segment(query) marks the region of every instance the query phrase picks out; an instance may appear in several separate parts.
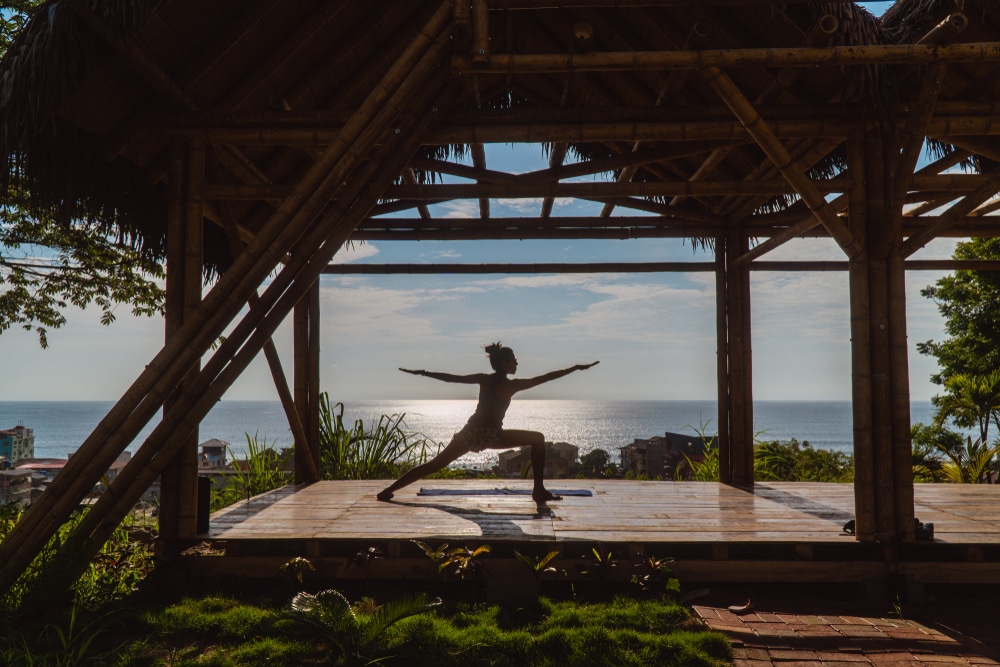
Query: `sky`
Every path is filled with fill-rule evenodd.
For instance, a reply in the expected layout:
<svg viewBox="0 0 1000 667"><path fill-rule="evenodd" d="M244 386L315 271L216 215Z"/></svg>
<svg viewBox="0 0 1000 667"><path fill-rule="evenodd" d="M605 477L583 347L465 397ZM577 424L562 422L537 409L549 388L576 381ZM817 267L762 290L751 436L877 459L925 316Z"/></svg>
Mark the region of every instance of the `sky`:
<svg viewBox="0 0 1000 667"><path fill-rule="evenodd" d="M398 367L460 373L489 371L482 346L497 339L514 349L520 361L519 376L527 377L576 364L600 360L600 365L524 393L525 398L636 400L714 399L715 395L715 289L713 273L634 274L359 276L324 276L321 281L321 387L333 400L471 398L468 386L443 383L400 373ZM751 294L754 397L759 400L850 400L849 307L847 273L751 273ZM41 350L35 335L15 328L0 335L4 382L0 382L0 400L117 400L163 344L163 328L160 319L133 318L124 304L110 328L99 325L99 311L66 310L69 324L49 333L49 349ZM445 262L468 263L711 261L682 239L644 239L620 241L381 242L358 244L337 254L335 263ZM944 274L935 271L907 273L907 305L912 399L925 401L938 392L928 379L937 369L935 361L916 353L915 343L944 336L936 306L918 292ZM521 173L548 166L539 146L488 145L487 166ZM277 400L267 364L259 357L227 393L224 399ZM832 240L796 240L769 254L766 259L844 259ZM493 216L537 215L540 200L491 201ZM478 216L477 202L454 202L431 207L434 216ZM274 336L287 374L292 376L291 324L287 321ZM596 212L598 204L557 200L554 215L580 215ZM936 241L913 257L925 259L950 257L953 242ZM891 3L866 3L878 14Z"/></svg>

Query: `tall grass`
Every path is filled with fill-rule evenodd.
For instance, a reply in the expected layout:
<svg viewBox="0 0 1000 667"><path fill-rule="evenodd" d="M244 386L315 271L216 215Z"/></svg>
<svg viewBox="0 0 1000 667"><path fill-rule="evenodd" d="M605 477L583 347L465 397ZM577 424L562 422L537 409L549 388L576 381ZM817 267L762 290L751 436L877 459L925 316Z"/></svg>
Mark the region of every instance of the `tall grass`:
<svg viewBox="0 0 1000 667"><path fill-rule="evenodd" d="M387 479L397 477L404 471L427 460L433 446L426 437L407 433L403 427L404 415L384 415L367 425L360 419L356 420L351 428L346 427L343 419L344 403L331 404L328 395L324 392L320 397L320 474L323 479L337 480Z"/></svg>
<svg viewBox="0 0 1000 667"><path fill-rule="evenodd" d="M212 494L211 511L217 511L235 503L283 486L291 481L291 473L286 470L288 456L282 456L255 433L252 437L246 433L247 447L247 458L238 464L234 452L227 446L228 457L234 462L234 474L228 480L225 486Z"/></svg>

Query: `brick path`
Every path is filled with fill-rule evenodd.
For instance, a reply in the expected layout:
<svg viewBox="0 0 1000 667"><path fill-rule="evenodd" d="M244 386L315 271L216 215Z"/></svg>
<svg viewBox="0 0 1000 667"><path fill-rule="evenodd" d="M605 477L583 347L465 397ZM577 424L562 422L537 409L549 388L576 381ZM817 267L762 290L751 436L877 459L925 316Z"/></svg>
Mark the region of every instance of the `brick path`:
<svg viewBox="0 0 1000 667"><path fill-rule="evenodd" d="M720 593L695 601L693 609L709 627L725 633L732 641L735 667L765 667L772 664L781 667L891 667L934 663L934 667L949 665L1000 665L1000 598L978 600L974 590L967 600L951 598L926 602L918 607L895 610L891 604L825 599L815 597L780 595L761 597L751 596L755 606L752 612L738 615L726 609L731 604L741 604L746 600Z"/></svg>

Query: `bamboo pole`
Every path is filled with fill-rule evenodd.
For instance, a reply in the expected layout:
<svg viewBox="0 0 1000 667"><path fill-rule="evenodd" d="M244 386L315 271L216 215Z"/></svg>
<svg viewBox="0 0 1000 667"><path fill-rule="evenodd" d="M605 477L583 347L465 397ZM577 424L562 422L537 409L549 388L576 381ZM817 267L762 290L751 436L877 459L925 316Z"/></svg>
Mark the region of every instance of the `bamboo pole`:
<svg viewBox="0 0 1000 667"><path fill-rule="evenodd" d="M407 167L402 172L402 176L405 184L410 185L417 185L418 183L416 175L412 168ZM421 218L426 219L431 219L432 216L426 204L422 203L416 207Z"/></svg>
<svg viewBox="0 0 1000 667"><path fill-rule="evenodd" d="M866 183L869 143L861 133L855 133L849 140L847 146L848 169L853 173L853 186L850 192L849 207L849 220L851 229L855 236L864 240L862 252L849 260L849 275L852 382L852 410L855 466L854 483L856 540L870 543L876 539L874 462L873 457L871 339L870 285L868 272L867 235L868 217Z"/></svg>
<svg viewBox="0 0 1000 667"><path fill-rule="evenodd" d="M204 204L203 191L206 175L206 147L204 142L196 140L189 143L186 159L185 209L184 260L184 321L193 318L202 299L204 254ZM199 432L195 428L173 461L178 471L177 526L178 537L191 537L197 533L198 447ZM196 360L184 382L189 383L193 373L197 372L199 365ZM161 506L161 515L168 509Z"/></svg>
<svg viewBox="0 0 1000 667"><path fill-rule="evenodd" d="M472 154L474 168L480 171L486 171L486 158L484 144L477 143L470 146L470 150ZM480 197L479 201L480 218L490 218L490 205L488 197Z"/></svg>
<svg viewBox="0 0 1000 667"><path fill-rule="evenodd" d="M932 240L942 231L973 211L984 202L994 196L1000 189L1000 168L990 171L984 183L960 201L951 207L934 223L924 228L905 241L900 248L900 254L904 260Z"/></svg>
<svg viewBox="0 0 1000 667"><path fill-rule="evenodd" d="M726 196L747 194L762 195L796 194L795 186L784 180L736 181L613 182L565 183L502 183L411 185L392 185L387 192L387 197L396 199L417 200L500 198L506 199L556 197L593 198L687 196ZM846 191L850 185L849 179L841 177L816 181L803 179L822 200L822 194Z"/></svg>
<svg viewBox="0 0 1000 667"><path fill-rule="evenodd" d="M320 206L315 201L328 199L327 191L343 182L343 172L353 166L356 160L340 160L355 144L364 143L398 113L403 101L392 97L405 98L412 92L405 84L411 71L432 69L443 52L445 40L433 37L445 27L450 10L445 2L411 43L399 61L389 69L382 85L375 88L342 133L301 180L302 189L313 195L299 195L286 202L201 304L196 317L187 322L158 354L86 441L64 471L35 503L0 546L0 590L10 585L91 486L123 448L162 405L165 395L222 331L225 325L247 300L254 289L280 260L311 219L301 213L303 209L318 210ZM418 68L409 68L418 59Z"/></svg>
<svg viewBox="0 0 1000 667"><path fill-rule="evenodd" d="M567 142L571 143L657 141L669 142L688 141L745 141L750 137L740 122L704 121L582 122L572 122L553 120L548 122L456 125L441 125L424 137L424 145L437 146L446 144ZM253 129L214 127L205 129L177 130L172 133L177 137L203 136L211 143L257 146L326 146L340 135L340 128L291 129L285 128L263 128ZM869 124L865 119L842 119L830 120L819 118L802 120L779 120L770 122L772 130L778 137L795 138L807 137L842 139L854 129ZM985 118L965 118L935 119L928 127L928 135L943 138L950 136L1000 134L1000 125Z"/></svg>
<svg viewBox="0 0 1000 667"><path fill-rule="evenodd" d="M796 170L793 158L781 144L777 137L727 75L717 68L706 68L706 79L733 112L780 172L849 257L857 252L856 241L847 228L843 225L814 184L802 173Z"/></svg>
<svg viewBox="0 0 1000 667"><path fill-rule="evenodd" d="M165 343L169 343L183 325L185 314L185 293L184 289L185 271L185 194L186 174L189 164L186 158L186 146L175 140L170 147L170 168L168 178L167 239L166 260L166 282L164 330ZM179 493L179 470L175 467L166 469L161 477L160 502L166 501L167 511L159 523L159 534L171 538L178 534L178 527L176 510ZM172 396L164 402L164 411L175 402Z"/></svg>
<svg viewBox="0 0 1000 667"><path fill-rule="evenodd" d="M548 9L584 8L666 7L674 7L703 6L707 4L706 0L489 0L490 6L495 9L529 10ZM812 3L816 0L710 0L710 5L730 7L772 7L776 5L803 4ZM852 4L855 0L825 0L825 4Z"/></svg>
<svg viewBox="0 0 1000 667"><path fill-rule="evenodd" d="M310 315L309 326L309 341L308 372L310 392L306 412L309 455L308 459L312 462L311 466L307 464L307 481L314 482L319 480L318 472L320 460L320 362L321 342L320 285L318 277L311 285L308 295Z"/></svg>
<svg viewBox="0 0 1000 667"><path fill-rule="evenodd" d="M727 265L727 297L730 398L730 424L732 484L742 486L752 483L752 478L747 478L744 464L748 447L752 458L752 417L751 422L751 436L748 442L746 426L749 411L752 415L752 408L747 403L746 385L750 380L746 355L747 313L744 300L746 293L744 286L745 272L734 267L734 261L743 249L745 241L741 230L736 224L727 235L726 253Z"/></svg>
<svg viewBox="0 0 1000 667"><path fill-rule="evenodd" d="M908 365L905 271L903 260L894 247L889 257L888 268L888 288L890 337L889 352L892 374L891 379L892 385L891 406L892 410L893 506L895 511L893 532L896 537L908 542L915 542L914 520L913 465L911 431L909 379Z"/></svg>
<svg viewBox="0 0 1000 667"><path fill-rule="evenodd" d="M269 339L264 345L263 350L280 401L291 431L294 442L306 442L306 433L296 411L294 400L291 392L273 339ZM231 208L223 208L223 228L226 234L231 254L234 259L242 252L243 244L238 234L237 223ZM306 470L306 479L319 478L318 468L314 467ZM259 300L256 292L251 295L248 304L251 309L258 307Z"/></svg>
<svg viewBox="0 0 1000 667"><path fill-rule="evenodd" d="M797 223L756 246L736 259L734 265L738 267L744 266L770 251L799 236L803 233L819 225L819 221L813 216L810 217Z"/></svg>
<svg viewBox="0 0 1000 667"><path fill-rule="evenodd" d="M568 143L558 143L551 146L549 158L549 168L553 171L559 168L563 163L567 155L568 147ZM539 217L544 218L550 218L554 202L554 197L548 196L543 199Z"/></svg>
<svg viewBox="0 0 1000 667"><path fill-rule="evenodd" d="M802 67L878 65L903 64L910 66L942 62L954 63L991 63L1000 61L1000 41L939 45L858 45L829 47L717 49L694 51L650 51L578 53L492 54L485 65L460 56L452 57L453 65L459 73L474 71L488 74L586 72L630 71L658 71L676 69L727 68L738 67Z"/></svg>
<svg viewBox="0 0 1000 667"><path fill-rule="evenodd" d="M129 464L79 525L71 541L85 557L96 552L128 511L137 496L157 473L159 461L168 456L179 440L178 434L195 424L248 365L259 348L318 277L323 268L349 236L350 227L358 222L383 193L379 184L390 181L405 163L399 160L416 150L417 140L406 141L401 148L389 136L382 150L371 159L355 181L358 197L344 197L357 203L349 210L336 204L310 236L322 236L325 232L326 238L306 247L318 247L316 253L302 268L272 313L259 322L255 331L246 344L216 376L207 365L197 386L183 397L183 403L169 418L177 424L166 427L161 423L132 459L140 465ZM435 115L433 111L425 115L410 130L415 136L428 128ZM157 438L166 438L162 444L157 442ZM217 360L214 355L208 366Z"/></svg>
<svg viewBox="0 0 1000 667"><path fill-rule="evenodd" d="M718 449L720 482L724 484L733 484L732 463L732 445L731 434L732 430L730 397L731 393L730 353L728 308L729 306L727 269L727 237L720 235L715 240L716 309L717 359L717 377Z"/></svg>
<svg viewBox="0 0 1000 667"><path fill-rule="evenodd" d="M472 51L471 61L474 67L487 64L491 57L489 45L489 25L488 6L486 0L472 0Z"/></svg>
<svg viewBox="0 0 1000 667"><path fill-rule="evenodd" d="M308 424L307 416L309 396L308 352L309 344L309 307L307 294L293 307L293 382L296 411L300 422L304 425ZM309 443L308 426L306 426L306 435L301 442L296 440L294 447L295 457L295 478L297 482L306 480L305 461L311 458Z"/></svg>

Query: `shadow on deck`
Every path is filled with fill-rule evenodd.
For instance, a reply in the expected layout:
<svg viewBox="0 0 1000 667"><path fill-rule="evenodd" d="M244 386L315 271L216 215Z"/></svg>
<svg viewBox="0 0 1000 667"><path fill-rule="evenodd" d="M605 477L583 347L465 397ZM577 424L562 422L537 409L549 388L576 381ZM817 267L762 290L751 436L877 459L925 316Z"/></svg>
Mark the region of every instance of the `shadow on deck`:
<svg viewBox="0 0 1000 667"><path fill-rule="evenodd" d="M676 558L672 572L684 582L727 582L964 583L1000 583L1000 486L925 484L915 486L916 515L922 523L934 525L934 540L892 545L859 542L842 527L854 514L853 485L845 484L762 482L751 491L711 483L602 480L551 480L549 489L579 493L539 507L532 501L529 483L518 480L426 480L399 492L391 503L378 502L374 496L386 483L378 481L343 481L282 488L212 514L209 533L201 537L217 556L187 556L182 561L193 578L224 576L274 578L280 566L296 556L309 558L322 578L404 580L418 577L430 562L412 540L456 546L490 545L489 568L500 573L526 569L514 556L514 550L537 557L557 549L570 578L580 576L565 564L589 557L598 543L620 560L614 576L627 581L639 554ZM350 566L351 558L373 546L384 555L367 570Z"/></svg>

